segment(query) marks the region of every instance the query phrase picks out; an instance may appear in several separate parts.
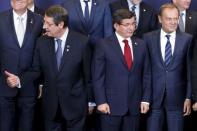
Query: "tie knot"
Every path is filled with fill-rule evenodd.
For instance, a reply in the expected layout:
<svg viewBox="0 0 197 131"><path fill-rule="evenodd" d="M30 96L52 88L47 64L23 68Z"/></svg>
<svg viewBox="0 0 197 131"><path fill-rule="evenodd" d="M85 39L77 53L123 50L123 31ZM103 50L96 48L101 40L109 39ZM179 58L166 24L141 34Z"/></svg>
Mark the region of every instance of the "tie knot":
<svg viewBox="0 0 197 131"><path fill-rule="evenodd" d="M84 0L85 4L86 3L90 2L90 0Z"/></svg>
<svg viewBox="0 0 197 131"><path fill-rule="evenodd" d="M128 45L128 40L124 39L123 41L125 45Z"/></svg>
<svg viewBox="0 0 197 131"><path fill-rule="evenodd" d="M133 13L134 11L135 13L136 6L137 5L133 5L131 9Z"/></svg>
<svg viewBox="0 0 197 131"><path fill-rule="evenodd" d="M166 35L167 40L169 40L170 39L170 35Z"/></svg>
<svg viewBox="0 0 197 131"><path fill-rule="evenodd" d="M181 19L184 15L184 13L182 11L180 14Z"/></svg>
<svg viewBox="0 0 197 131"><path fill-rule="evenodd" d="M61 39L57 39L56 41L59 47L61 44L62 40Z"/></svg>
<svg viewBox="0 0 197 131"><path fill-rule="evenodd" d="M24 18L20 16L16 18L20 21L23 21Z"/></svg>

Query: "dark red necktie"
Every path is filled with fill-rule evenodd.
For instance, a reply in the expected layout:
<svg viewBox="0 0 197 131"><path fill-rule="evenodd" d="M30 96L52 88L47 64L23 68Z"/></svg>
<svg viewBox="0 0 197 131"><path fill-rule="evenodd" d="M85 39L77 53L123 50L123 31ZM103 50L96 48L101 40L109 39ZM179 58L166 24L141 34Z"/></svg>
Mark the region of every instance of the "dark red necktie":
<svg viewBox="0 0 197 131"><path fill-rule="evenodd" d="M126 40L123 40L124 44L125 44L124 49L124 57L127 64L129 71L131 69L132 65L132 57L131 50L128 43L128 40L124 39Z"/></svg>

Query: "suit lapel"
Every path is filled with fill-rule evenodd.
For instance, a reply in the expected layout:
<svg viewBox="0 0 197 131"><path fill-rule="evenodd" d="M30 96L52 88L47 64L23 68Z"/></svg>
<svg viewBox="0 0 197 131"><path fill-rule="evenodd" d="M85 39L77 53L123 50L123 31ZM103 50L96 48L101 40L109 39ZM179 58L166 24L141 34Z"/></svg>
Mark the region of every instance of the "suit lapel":
<svg viewBox="0 0 197 131"><path fill-rule="evenodd" d="M95 15L96 14L98 13L95 13L100 11L98 9L99 5L98 7L99 3L95 0L92 0L92 4L91 8L90 19L89 24L86 25L90 25L90 27L92 26L94 21ZM90 29L92 28L88 28Z"/></svg>
<svg viewBox="0 0 197 131"><path fill-rule="evenodd" d="M22 46L23 47L27 44L25 43L29 43L27 42L29 37L31 34L32 28L34 23L33 14L29 12L31 11L28 10L27 15L26 29L24 36L24 38Z"/></svg>
<svg viewBox="0 0 197 131"><path fill-rule="evenodd" d="M18 47L20 48L17 37L15 28L14 23L13 13L12 10L10 10L8 19L7 23L8 21L8 25L10 25L10 29L12 33L13 31L13 33L12 36L13 34L14 40L17 42L15 42Z"/></svg>
<svg viewBox="0 0 197 131"><path fill-rule="evenodd" d="M119 43L117 38L115 34L111 37L111 44L109 44L113 47L112 48L115 52L118 57L126 68L127 68L127 65L124 58L124 54L123 54Z"/></svg>
<svg viewBox="0 0 197 131"><path fill-rule="evenodd" d="M75 0L74 2L76 10L76 11L78 15L81 20L82 24L85 30L86 29L87 31L87 25L84 18L83 13L80 2L79 0Z"/></svg>
<svg viewBox="0 0 197 131"><path fill-rule="evenodd" d="M72 31L69 31L68 34L65 45L62 58L61 61L59 72L61 72L62 69L64 65L66 60L67 60L67 57L71 57L70 58L72 57L70 56L72 51L73 51L73 47L74 49L73 45L74 47L72 40L75 39L72 34Z"/></svg>
<svg viewBox="0 0 197 131"><path fill-rule="evenodd" d="M114 49L116 53L116 54L120 60L127 70L128 70L128 67L124 57L124 55L122 51L119 43L117 38L115 34L114 35L111 40L111 45L113 50Z"/></svg>
<svg viewBox="0 0 197 131"><path fill-rule="evenodd" d="M132 68L131 67L130 72L134 69L136 64L135 60L138 59L138 55L137 55L139 51L138 50L138 43L137 43L135 38L132 37L131 39L132 45L132 50L131 50L133 54L132 61L133 59Z"/></svg>
<svg viewBox="0 0 197 131"><path fill-rule="evenodd" d="M187 11L186 12L186 17L185 28L185 32L190 32L190 28L192 24L192 18L193 20L191 12Z"/></svg>
<svg viewBox="0 0 197 131"><path fill-rule="evenodd" d="M160 61L163 67L165 68L165 63L162 56L161 48L160 35L161 32L159 31L158 30L154 36L153 35L153 40L155 40L156 44L155 42L156 46L156 50L159 58L157 58L161 60ZM154 45L153 44L153 46L154 46ZM157 57L157 56L156 55L156 57Z"/></svg>
<svg viewBox="0 0 197 131"><path fill-rule="evenodd" d="M50 53L50 55L49 53L50 57L52 60L51 59L52 65L56 73L58 72L57 63L56 57L55 46L54 38L51 38L48 43L47 45L50 47L48 48Z"/></svg>
<svg viewBox="0 0 197 131"><path fill-rule="evenodd" d="M178 31L176 33L175 44L174 51L171 62L170 63L169 67L172 66L175 59L179 51L181 44L180 44L182 40L182 39Z"/></svg>

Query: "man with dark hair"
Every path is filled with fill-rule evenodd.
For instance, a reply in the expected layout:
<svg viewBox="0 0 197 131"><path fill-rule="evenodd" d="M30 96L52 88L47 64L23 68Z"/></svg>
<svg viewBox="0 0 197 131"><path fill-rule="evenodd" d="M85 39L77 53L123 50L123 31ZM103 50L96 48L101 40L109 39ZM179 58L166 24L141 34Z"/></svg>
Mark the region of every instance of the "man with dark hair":
<svg viewBox="0 0 197 131"><path fill-rule="evenodd" d="M133 12L135 13L136 17L136 29L134 33L134 36L141 38L143 34L154 30L157 29L158 25L157 21L157 17L156 13L152 7L151 7L146 3L141 0L117 0L117 1L110 3L110 5L111 13L113 14L116 10L121 9L128 9Z"/></svg>
<svg viewBox="0 0 197 131"><path fill-rule="evenodd" d="M192 41L192 36L188 34L178 31L176 31L177 29L179 17L179 10L174 4L168 3L161 6L158 17L161 24L161 29L156 31L151 32L144 35L144 40L147 44L150 55L151 62L152 80L152 89L153 89L150 115L147 121L147 131L162 131L163 125L165 118L167 121L167 127L168 131L183 131L183 117L189 115L191 111L191 92L189 64L188 65L189 57L189 51L190 45Z"/></svg>
<svg viewBox="0 0 197 131"><path fill-rule="evenodd" d="M43 98L43 104L45 123L45 131L84 131L84 124L88 106L87 91L89 87L90 73L90 51L88 42L88 38L82 35L71 30L67 28L68 20L68 13L63 7L59 6L52 6L46 10L44 19L44 23L45 35L38 39L32 66L31 70L21 75L20 83L22 87L26 85L30 81L35 80L41 73L44 79ZM12 87L19 83L16 80L18 77L12 74L8 74L8 79L7 77L8 85ZM24 79L29 76L34 79Z"/></svg>
<svg viewBox="0 0 197 131"><path fill-rule="evenodd" d="M42 29L42 19L40 16L33 13L27 9L27 0L11 0L11 5L12 9L1 13L0 16L0 71L1 69L0 78L0 131L33 131L33 126L35 103L36 103L37 89L35 83L30 82L26 85L22 87L18 86L14 86L13 88L8 87L6 83L6 76L3 71L9 71L17 75L19 75L29 68L32 62L34 48L35 48L36 39L40 36Z"/></svg>
<svg viewBox="0 0 197 131"><path fill-rule="evenodd" d="M126 9L121 9L116 11L113 15L113 20L115 32L112 36L106 38L100 41L96 44L93 58L92 67L93 87L98 111L100 112L101 128L102 131L138 131L139 125L139 119L140 113L147 113L149 109L149 106L151 94L151 73L150 75L151 69L149 63L149 57L147 47L143 41L133 36L133 32L135 31L136 21L134 13L133 13Z"/></svg>

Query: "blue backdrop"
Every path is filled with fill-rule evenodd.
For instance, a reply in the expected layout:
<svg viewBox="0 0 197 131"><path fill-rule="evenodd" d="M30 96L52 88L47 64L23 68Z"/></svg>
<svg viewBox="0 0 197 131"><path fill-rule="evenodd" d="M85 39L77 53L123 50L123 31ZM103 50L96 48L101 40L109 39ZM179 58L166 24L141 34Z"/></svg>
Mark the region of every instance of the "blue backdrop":
<svg viewBox="0 0 197 131"><path fill-rule="evenodd" d="M50 5L62 3L61 2L65 0L35 0L36 5L39 7L44 9L50 6ZM172 0L143 0L148 3L157 10L159 9L160 5L164 4L163 3L169 2ZM10 0L0 0L1 1L0 4L1 2L0 7L0 11L3 11L9 8L10 8ZM197 0L193 0L191 4L191 9L197 10ZM107 0L110 1L116 1L114 0Z"/></svg>

